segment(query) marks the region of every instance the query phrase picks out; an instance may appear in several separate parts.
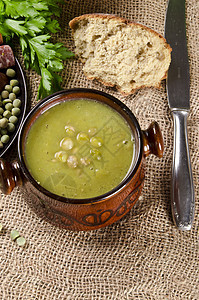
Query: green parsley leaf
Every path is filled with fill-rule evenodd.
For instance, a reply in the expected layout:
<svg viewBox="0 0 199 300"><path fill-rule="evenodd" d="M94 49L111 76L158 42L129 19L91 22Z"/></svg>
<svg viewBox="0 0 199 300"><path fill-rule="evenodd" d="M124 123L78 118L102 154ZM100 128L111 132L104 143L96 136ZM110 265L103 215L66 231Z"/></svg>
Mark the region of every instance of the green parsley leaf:
<svg viewBox="0 0 199 300"><path fill-rule="evenodd" d="M23 35L27 34L27 30L23 27L25 26L20 26L26 22L24 21L19 21L10 19L6 19L5 21L5 25L6 25L8 29L15 32L15 34L19 35Z"/></svg>
<svg viewBox="0 0 199 300"><path fill-rule="evenodd" d="M47 93L50 92L51 92L52 86L52 75L46 68L42 68L41 70L42 80L42 84Z"/></svg>
<svg viewBox="0 0 199 300"><path fill-rule="evenodd" d="M51 71L58 72L62 70L63 69L63 65L60 60L56 59L55 60L49 61L49 68Z"/></svg>
<svg viewBox="0 0 199 300"><path fill-rule="evenodd" d="M0 32L8 43L16 35L19 39L19 43L21 47L24 60L25 67L36 71L41 77L38 93L38 99L43 98L56 91L61 89L60 85L62 80L61 76L57 72L63 71L63 60L69 59L75 56L61 43L50 43L50 33L56 33L60 28L58 21L51 17L60 15L60 6L57 4L65 4L65 1L61 0L56 1L52 0L0 0Z"/></svg>
<svg viewBox="0 0 199 300"><path fill-rule="evenodd" d="M60 54L63 61L64 60L69 59L73 57L74 57L74 53L70 52L67 48L63 47L61 47L55 51Z"/></svg>
<svg viewBox="0 0 199 300"><path fill-rule="evenodd" d="M60 28L59 24L57 20L48 20L50 21L46 23L46 27L50 32L55 33L59 30L60 30Z"/></svg>
<svg viewBox="0 0 199 300"><path fill-rule="evenodd" d="M26 22L26 27L28 32L31 36L35 36L38 33L42 31L46 23L46 20L41 16L39 16L35 18L30 18L30 20Z"/></svg>

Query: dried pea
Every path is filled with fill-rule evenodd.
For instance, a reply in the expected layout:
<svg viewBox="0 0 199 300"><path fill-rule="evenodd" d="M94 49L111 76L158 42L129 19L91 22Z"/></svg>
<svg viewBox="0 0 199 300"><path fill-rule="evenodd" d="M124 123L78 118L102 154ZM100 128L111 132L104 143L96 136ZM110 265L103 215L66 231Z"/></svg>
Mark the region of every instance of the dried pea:
<svg viewBox="0 0 199 300"><path fill-rule="evenodd" d="M6 105L8 103L12 103L12 100L10 99L4 99L3 101L3 105Z"/></svg>
<svg viewBox="0 0 199 300"><path fill-rule="evenodd" d="M9 95L9 99L13 101L17 98L16 97L15 93L10 93Z"/></svg>
<svg viewBox="0 0 199 300"><path fill-rule="evenodd" d="M12 91L12 86L10 85L6 85L5 87L5 91L6 89L10 94Z"/></svg>
<svg viewBox="0 0 199 300"><path fill-rule="evenodd" d="M17 238L16 241L19 246L24 246L26 242L25 238L20 236L20 237Z"/></svg>
<svg viewBox="0 0 199 300"><path fill-rule="evenodd" d="M8 143L10 138L8 135L3 135L1 138L1 142L4 144Z"/></svg>
<svg viewBox="0 0 199 300"><path fill-rule="evenodd" d="M103 140L99 137L92 137L90 140L91 145L96 148L98 148L102 146L103 142Z"/></svg>
<svg viewBox="0 0 199 300"><path fill-rule="evenodd" d="M9 92L7 90L3 90L5 91L2 91L1 95L3 99L5 99L9 97Z"/></svg>
<svg viewBox="0 0 199 300"><path fill-rule="evenodd" d="M16 73L14 69L8 68L6 71L6 75L9 77L13 77L11 78L15 77Z"/></svg>
<svg viewBox="0 0 199 300"><path fill-rule="evenodd" d="M6 84L3 91L0 94L0 148L3 148L3 144L7 143L8 142L10 138L9 137L10 133L14 132L15 128L15 125L18 121L18 117L21 112L20 108L21 104L21 100L16 97L20 92L19 81L15 78L16 74L15 70L11 68L8 68L6 72L6 76L10 77L10 81L9 84Z"/></svg>
<svg viewBox="0 0 199 300"><path fill-rule="evenodd" d="M8 103L5 105L5 109L11 111L13 107L13 104L12 103Z"/></svg>
<svg viewBox="0 0 199 300"><path fill-rule="evenodd" d="M6 72L6 76L10 77L10 81L9 84L6 84L3 91L0 94L0 148L2 148L4 144L8 142L10 133L14 132L15 128L15 125L18 121L18 117L21 112L20 108L21 104L21 100L16 97L20 92L19 81L15 78L16 74L15 70L11 68L8 68Z"/></svg>
<svg viewBox="0 0 199 300"><path fill-rule="evenodd" d="M83 132L79 132L81 133L78 133L76 138L78 142L82 143L85 142L89 141L89 138L87 134Z"/></svg>
<svg viewBox="0 0 199 300"><path fill-rule="evenodd" d="M17 123L18 119L16 116L12 116L9 118L9 122L15 124Z"/></svg>
<svg viewBox="0 0 199 300"><path fill-rule="evenodd" d="M15 79L11 80L10 79L10 84L12 87L17 86L19 85L19 81Z"/></svg>
<svg viewBox="0 0 199 300"><path fill-rule="evenodd" d="M14 92L17 96L20 92L20 88L18 86L14 86L13 89L13 94Z"/></svg>
<svg viewBox="0 0 199 300"><path fill-rule="evenodd" d="M16 230L12 230L10 234L11 239L13 240L17 239L20 235L18 231Z"/></svg>
<svg viewBox="0 0 199 300"><path fill-rule="evenodd" d="M65 150L71 150L73 148L74 144L71 138L63 138L60 143L60 147Z"/></svg>
<svg viewBox="0 0 199 300"><path fill-rule="evenodd" d="M92 149L91 148L90 153L94 159L99 160L103 159L102 158L102 155L100 151L97 149Z"/></svg>
<svg viewBox="0 0 199 300"><path fill-rule="evenodd" d="M8 123L7 128L6 128L8 132L13 132L15 129L15 125L12 123Z"/></svg>
<svg viewBox="0 0 199 300"><path fill-rule="evenodd" d="M80 161L83 166L88 166L91 162L91 160L89 158L85 157L81 158L80 157Z"/></svg>
<svg viewBox="0 0 199 300"><path fill-rule="evenodd" d="M95 135L97 132L97 128L93 127L92 129L91 127L88 131L89 136L91 136L91 137Z"/></svg>
<svg viewBox="0 0 199 300"><path fill-rule="evenodd" d="M74 136L75 132L75 128L71 126L67 125L66 127L65 125L65 129L68 136Z"/></svg>
<svg viewBox="0 0 199 300"><path fill-rule="evenodd" d="M7 111L4 111L3 116L8 119L12 116L12 114L9 110L5 110Z"/></svg>
<svg viewBox="0 0 199 300"><path fill-rule="evenodd" d="M2 135L6 135L7 133L7 128L5 129L0 129L1 136Z"/></svg>
<svg viewBox="0 0 199 300"><path fill-rule="evenodd" d="M78 160L76 156L74 155L72 155L68 157L67 162L68 166L71 168L76 168L78 165Z"/></svg>
<svg viewBox="0 0 199 300"><path fill-rule="evenodd" d="M5 128L6 128L8 123L8 119L4 118L3 118L1 119L0 120L0 128L4 129Z"/></svg>
<svg viewBox="0 0 199 300"><path fill-rule="evenodd" d="M21 112L20 108L14 107L12 110L12 115L15 116L19 116L20 112Z"/></svg>
<svg viewBox="0 0 199 300"><path fill-rule="evenodd" d="M21 100L19 99L15 99L13 102L13 106L19 108L21 105Z"/></svg>
<svg viewBox="0 0 199 300"><path fill-rule="evenodd" d="M68 157L67 153L64 151L58 151L60 152L56 152L54 157L58 160L64 162L66 162Z"/></svg>

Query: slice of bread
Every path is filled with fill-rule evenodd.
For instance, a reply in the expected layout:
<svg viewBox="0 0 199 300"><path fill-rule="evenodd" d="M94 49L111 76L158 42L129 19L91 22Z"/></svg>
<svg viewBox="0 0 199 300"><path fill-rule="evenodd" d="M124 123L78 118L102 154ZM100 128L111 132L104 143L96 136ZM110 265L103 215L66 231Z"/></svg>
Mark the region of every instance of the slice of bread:
<svg viewBox="0 0 199 300"><path fill-rule="evenodd" d="M108 86L116 86L119 91L125 95L131 94L136 90L143 87L160 87L161 80L166 78L168 69L171 61L171 47L167 44L165 39L159 34L153 30L141 24L131 22L125 19L113 15L95 14L88 14L77 17L70 21L69 25L72 30L76 49L75 50L76 55L84 64L83 70L88 79L96 79Z"/></svg>

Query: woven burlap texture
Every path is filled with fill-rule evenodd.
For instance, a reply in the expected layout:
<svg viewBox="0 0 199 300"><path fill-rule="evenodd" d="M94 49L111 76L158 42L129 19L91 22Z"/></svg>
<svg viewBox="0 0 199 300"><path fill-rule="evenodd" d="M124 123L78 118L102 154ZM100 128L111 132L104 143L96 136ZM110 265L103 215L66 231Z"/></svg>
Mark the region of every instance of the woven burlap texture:
<svg viewBox="0 0 199 300"><path fill-rule="evenodd" d="M198 200L199 132L198 98L199 78L198 60L199 40L199 29L198 18L199 9L197 0L187 0L186 4L187 16L187 31L191 81L191 109L188 122L189 141L196 197L196 209L194 225L190 232L182 232L175 228L171 217L170 202L170 187L173 141L173 125L167 102L165 83L164 81L160 90L152 88L140 90L133 95L126 97L122 96L112 88L107 88L100 84L86 79L83 74L81 64L76 61L66 62L63 74L63 88L82 87L87 87L105 91L115 96L126 104L133 112L139 121L142 129L146 129L154 119L159 123L164 137L165 149L164 157L160 159L153 156L148 157L146 163L146 174L145 185L141 196L137 204L126 217L116 224L96 231L86 232L73 232L59 229L42 220L33 213L27 204L18 187L8 197L1 194L0 207L0 222L5 226L0 235L0 299L6 300L15 299L25 300L46 299L50 300L59 299L115 299L199 299L199 204ZM63 42L69 49L73 50L73 42L68 24L73 17L86 13L98 12L115 14L146 25L163 34L167 0L71 0L65 2L62 8L62 14L59 20L62 30L54 39ZM30 71L26 71L26 75L29 94L29 102L31 106L35 105L39 80L39 76ZM27 244L23 249L9 239L11 229L18 229L27 240ZM16 144L5 157L9 159L16 158ZM15 53L22 63L21 52Z"/></svg>

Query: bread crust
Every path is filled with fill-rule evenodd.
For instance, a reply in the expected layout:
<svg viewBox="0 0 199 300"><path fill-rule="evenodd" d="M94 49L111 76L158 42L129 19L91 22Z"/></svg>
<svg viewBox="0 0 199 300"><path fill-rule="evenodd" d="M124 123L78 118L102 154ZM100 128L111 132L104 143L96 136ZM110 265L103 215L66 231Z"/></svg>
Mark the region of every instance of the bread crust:
<svg viewBox="0 0 199 300"><path fill-rule="evenodd" d="M169 50L171 53L172 49L163 36L154 30L140 23L137 23L124 18L120 17L116 15L110 14L96 13L92 13L94 14L86 14L76 17L69 22L69 25L74 33L75 27L78 23L80 21L87 18L94 18L109 19L113 19L118 20L125 24L126 25L135 26L135 25L142 28L147 30L153 33L163 40L166 45L168 50Z"/></svg>
<svg viewBox="0 0 199 300"><path fill-rule="evenodd" d="M76 17L69 22L69 25L72 31L72 35L74 32L79 21L89 18L94 18L109 19L109 20L113 19L117 20L126 25L129 25L133 27L136 26L144 29L154 34L160 38L163 42L165 46L169 51L170 54L172 50L172 49L163 36L154 30L140 23L137 23L124 18L120 17L116 15L110 14L96 13L92 13L94 14L86 14ZM88 76L85 71L84 73L87 79L92 80L97 80L107 87L116 87L116 88L119 92L125 96L131 95L132 94L138 90L142 88L147 88L149 87L144 85L132 90L128 93L125 92L118 86L109 82L105 82L99 78ZM161 82L162 80L167 78L167 70L164 75L160 80L158 85L152 87L158 88L162 87L161 86ZM78 57L82 63L84 63L81 59L81 58Z"/></svg>

